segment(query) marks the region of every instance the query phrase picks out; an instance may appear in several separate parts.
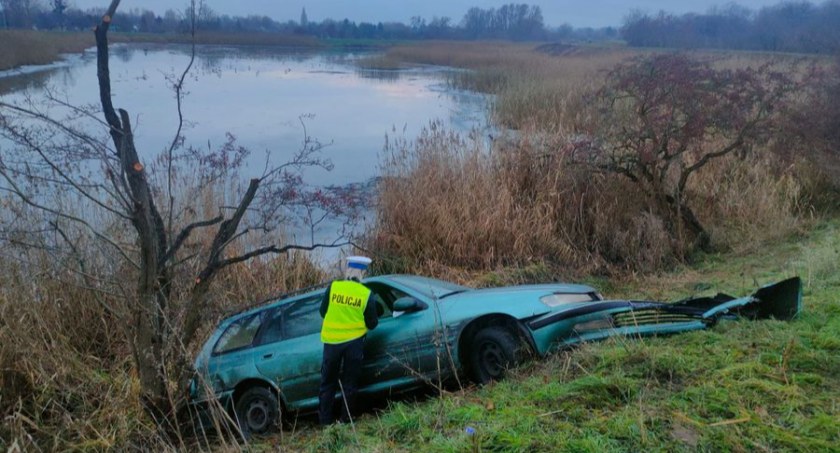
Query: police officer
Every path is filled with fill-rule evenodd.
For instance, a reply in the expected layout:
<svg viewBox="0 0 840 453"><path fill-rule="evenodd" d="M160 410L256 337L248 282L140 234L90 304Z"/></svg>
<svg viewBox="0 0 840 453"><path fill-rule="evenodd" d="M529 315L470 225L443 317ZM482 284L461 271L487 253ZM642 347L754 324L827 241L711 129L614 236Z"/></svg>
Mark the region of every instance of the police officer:
<svg viewBox="0 0 840 453"><path fill-rule="evenodd" d="M330 284L321 303L320 314L324 319L321 332L321 339L324 344L319 401L319 421L322 426L330 424L334 421L333 409L336 391L341 389L343 397L341 415L341 422L349 422L354 411L359 378L362 366L364 341L367 331L375 328L378 324L377 311L371 290L358 282L371 262L370 257L350 256L348 261L344 280L335 280Z"/></svg>

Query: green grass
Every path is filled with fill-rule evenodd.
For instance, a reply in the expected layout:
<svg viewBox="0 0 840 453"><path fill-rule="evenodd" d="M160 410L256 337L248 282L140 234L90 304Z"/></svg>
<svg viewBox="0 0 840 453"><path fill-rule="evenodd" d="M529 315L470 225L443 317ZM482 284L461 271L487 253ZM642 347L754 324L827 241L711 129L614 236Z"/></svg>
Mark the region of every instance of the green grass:
<svg viewBox="0 0 840 453"><path fill-rule="evenodd" d="M600 286L608 297L653 297L671 300L694 294L710 294L721 291L740 296L751 292L756 286L800 274L804 283L804 311L796 321L726 321L709 330L665 337L634 339L620 338L586 345L519 368L511 378L493 385L449 393L419 403L393 402L383 412L364 414L354 428L339 425L322 430L308 424L284 435L255 440L255 450L281 447L307 451L622 451L832 451L840 444L840 257L840 222L824 222L811 232L768 245L752 253L704 256L696 265L658 276Z"/></svg>

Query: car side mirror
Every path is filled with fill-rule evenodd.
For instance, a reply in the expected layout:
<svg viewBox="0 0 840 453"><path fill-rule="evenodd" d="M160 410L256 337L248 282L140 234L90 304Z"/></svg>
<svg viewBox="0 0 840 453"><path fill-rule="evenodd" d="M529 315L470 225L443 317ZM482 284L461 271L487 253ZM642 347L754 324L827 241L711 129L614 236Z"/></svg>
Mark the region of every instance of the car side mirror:
<svg viewBox="0 0 840 453"><path fill-rule="evenodd" d="M416 312L424 310L428 308L427 304L415 298L406 296L398 299L394 302L393 311L398 312L404 312L409 313Z"/></svg>

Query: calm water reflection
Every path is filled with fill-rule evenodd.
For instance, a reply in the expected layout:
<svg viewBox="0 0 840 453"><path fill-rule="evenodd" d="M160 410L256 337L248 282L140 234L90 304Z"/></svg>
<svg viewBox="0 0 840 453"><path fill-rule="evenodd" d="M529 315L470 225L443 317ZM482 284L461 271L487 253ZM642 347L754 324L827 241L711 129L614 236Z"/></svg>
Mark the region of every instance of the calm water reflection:
<svg viewBox="0 0 840 453"><path fill-rule="evenodd" d="M248 172L259 174L265 162L265 152L270 152L274 162L281 162L301 145L303 134L298 118L302 115L313 115L306 123L308 134L325 143L332 143L323 153L336 164L333 172L312 172L310 182L323 185L362 182L376 176L378 157L386 134L395 130L411 139L431 120L441 120L460 130L485 126L485 99L479 95L452 91L446 88L442 69L433 68L404 71L360 71L351 63L359 54L332 52L295 52L266 48L243 48L208 46L199 48L194 72L187 81L184 113L189 124L185 134L187 143L200 146L224 143L227 131L237 137L240 144L252 150L254 161ZM171 141L177 125L177 113L170 82L186 65L189 59L188 48L184 46L123 45L112 48L111 71L115 107L129 110L135 121L137 148L149 159L162 151ZM90 104L98 101L95 55L91 51L67 66L20 76L0 78L0 94L6 102L13 102L27 91L34 93L47 88L66 97L71 104Z"/></svg>
<svg viewBox="0 0 840 453"><path fill-rule="evenodd" d="M228 131L253 152L244 172L246 177L261 175L266 163L266 152L274 163L284 163L301 145L304 134L298 117L312 115L305 121L308 134L324 143L333 143L322 151L335 165L333 171L309 170L306 180L311 185L368 184L378 173L379 155L387 134L413 139L429 121L438 120L459 131L485 127L486 99L480 95L449 90L444 81L444 69L428 68L403 71L380 71L360 70L351 62L361 54L329 52L294 52L265 48L242 48L209 46L199 48L195 68L186 83L187 96L183 108L188 127L184 132L186 144L199 147L215 147L224 144ZM176 103L171 85L190 60L187 46L125 45L112 48L111 72L114 106L128 110L134 121L136 146L143 158L150 162L171 144L177 126ZM98 104L95 54L93 50L51 69L14 76L0 77L0 96L5 102L18 103L26 96L39 96L48 90L73 105ZM335 240L338 225L326 223L315 235L318 242ZM298 239L309 237L308 229L290 232ZM328 258L334 257L334 252L325 252Z"/></svg>

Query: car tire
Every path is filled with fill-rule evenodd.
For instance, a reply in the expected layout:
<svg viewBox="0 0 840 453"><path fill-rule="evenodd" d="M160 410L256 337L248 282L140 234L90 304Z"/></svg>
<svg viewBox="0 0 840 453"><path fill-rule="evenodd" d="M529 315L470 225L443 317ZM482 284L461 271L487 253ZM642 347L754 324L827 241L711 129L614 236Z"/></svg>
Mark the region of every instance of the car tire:
<svg viewBox="0 0 840 453"><path fill-rule="evenodd" d="M242 432L247 435L254 434L262 434L267 432L273 428L277 423L279 418L279 403L277 398L273 391L265 387L258 386L252 387L243 393L237 400L235 404L236 417Z"/></svg>
<svg viewBox="0 0 840 453"><path fill-rule="evenodd" d="M483 385L504 378L507 370L521 361L523 354L523 345L513 333L503 327L488 327L479 331L473 338L469 353L469 365L473 380L477 383Z"/></svg>

